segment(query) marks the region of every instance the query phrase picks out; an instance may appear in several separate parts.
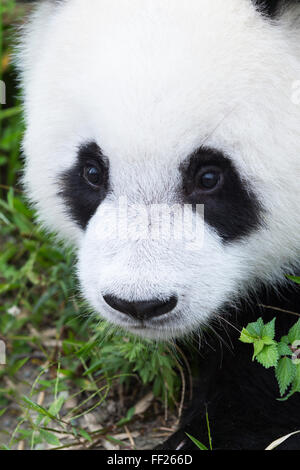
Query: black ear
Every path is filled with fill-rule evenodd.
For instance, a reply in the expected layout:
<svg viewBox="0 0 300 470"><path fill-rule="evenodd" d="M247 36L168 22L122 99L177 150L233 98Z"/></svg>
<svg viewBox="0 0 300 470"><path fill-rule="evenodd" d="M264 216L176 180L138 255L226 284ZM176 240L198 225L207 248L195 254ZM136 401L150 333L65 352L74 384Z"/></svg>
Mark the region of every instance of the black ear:
<svg viewBox="0 0 300 470"><path fill-rule="evenodd" d="M300 0L252 0L257 9L267 16L274 17L281 12L283 8L290 5L297 3L299 3L300 5Z"/></svg>

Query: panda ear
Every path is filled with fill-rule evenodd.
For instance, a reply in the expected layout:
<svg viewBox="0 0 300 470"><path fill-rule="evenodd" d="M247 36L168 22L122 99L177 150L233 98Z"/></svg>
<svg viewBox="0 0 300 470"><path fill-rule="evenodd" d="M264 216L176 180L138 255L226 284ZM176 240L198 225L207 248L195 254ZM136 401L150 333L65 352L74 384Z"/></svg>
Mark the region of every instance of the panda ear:
<svg viewBox="0 0 300 470"><path fill-rule="evenodd" d="M280 11L280 10L286 6L297 3L300 4L300 0L252 0L252 1L257 9L263 14L271 17L275 17Z"/></svg>

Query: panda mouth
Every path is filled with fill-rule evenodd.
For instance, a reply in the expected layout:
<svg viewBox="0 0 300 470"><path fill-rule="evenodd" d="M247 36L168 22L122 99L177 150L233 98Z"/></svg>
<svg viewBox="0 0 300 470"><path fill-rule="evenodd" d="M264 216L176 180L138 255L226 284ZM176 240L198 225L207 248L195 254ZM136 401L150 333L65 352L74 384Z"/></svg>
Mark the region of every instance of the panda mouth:
<svg viewBox="0 0 300 470"><path fill-rule="evenodd" d="M161 318L151 319L140 321L131 321L127 318L114 318L113 322L126 329L132 332L160 332L169 331L172 324L172 329L180 329L178 323L178 313L172 313L165 315Z"/></svg>
<svg viewBox="0 0 300 470"><path fill-rule="evenodd" d="M159 330L163 328L168 326L170 323L170 317L167 321L167 319L161 320L158 322L154 322L153 320L149 321L141 321L140 323L136 324L137 323L131 324L130 322L126 322L126 328L133 330Z"/></svg>

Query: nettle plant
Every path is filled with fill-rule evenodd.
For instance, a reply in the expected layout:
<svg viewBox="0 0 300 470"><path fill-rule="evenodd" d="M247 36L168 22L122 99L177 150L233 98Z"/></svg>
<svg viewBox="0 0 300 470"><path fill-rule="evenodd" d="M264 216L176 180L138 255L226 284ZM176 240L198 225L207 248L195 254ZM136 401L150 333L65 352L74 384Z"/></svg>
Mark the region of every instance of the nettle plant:
<svg viewBox="0 0 300 470"><path fill-rule="evenodd" d="M253 344L254 349L253 358L267 369L274 368L280 391L281 396L281 400L286 400L296 393L300 391L300 318L288 332L286 336L281 337L279 341L275 339L276 333L276 316L271 322L264 324L263 318L259 318L256 322L251 323L241 331L240 341L247 344ZM300 277L290 277L290 279L300 285Z"/></svg>

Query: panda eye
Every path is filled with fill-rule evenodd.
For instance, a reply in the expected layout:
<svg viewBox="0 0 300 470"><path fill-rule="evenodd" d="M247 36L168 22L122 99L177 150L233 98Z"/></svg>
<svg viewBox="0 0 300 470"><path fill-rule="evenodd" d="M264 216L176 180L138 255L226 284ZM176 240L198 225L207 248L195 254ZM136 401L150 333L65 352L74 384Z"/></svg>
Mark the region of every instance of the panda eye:
<svg viewBox="0 0 300 470"><path fill-rule="evenodd" d="M101 187L103 178L102 177L102 173L99 167L94 164L92 165L86 165L84 168L83 172L83 176L86 182L94 189L98 189Z"/></svg>
<svg viewBox="0 0 300 470"><path fill-rule="evenodd" d="M196 183L196 187L202 191L209 192L214 192L222 186L223 180L223 174L221 169L217 167L205 167L198 171L195 181Z"/></svg>

